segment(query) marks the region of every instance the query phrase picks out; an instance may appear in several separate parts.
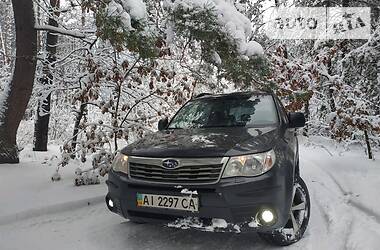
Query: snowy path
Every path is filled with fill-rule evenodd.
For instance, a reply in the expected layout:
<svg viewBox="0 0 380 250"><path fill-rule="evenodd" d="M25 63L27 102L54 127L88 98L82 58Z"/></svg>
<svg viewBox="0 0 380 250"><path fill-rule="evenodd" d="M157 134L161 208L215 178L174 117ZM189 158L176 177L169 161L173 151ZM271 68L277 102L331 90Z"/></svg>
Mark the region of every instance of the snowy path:
<svg viewBox="0 0 380 250"><path fill-rule="evenodd" d="M380 241L380 222L378 216L369 208L364 205L358 205L352 197L357 195L347 188L343 187L338 178L333 175L330 171L334 171L334 169L328 169L335 165L324 166L318 163L318 157L322 156L315 153L314 157L308 154L303 154L306 156L300 161L304 167L301 173L304 177L308 186L312 200L312 216L310 222L310 226L305 240L311 243L300 242L300 245L305 243L305 248L310 249L379 249ZM372 198L376 201L376 196Z"/></svg>
<svg viewBox="0 0 380 250"><path fill-rule="evenodd" d="M184 230L179 230L153 225L139 225L127 222L120 217L109 212L102 201L95 197L90 204L74 202L75 206L65 205L58 210L53 206L45 208L44 215L35 216L16 220L3 221L0 225L0 250L36 249L40 250L49 249L182 249L280 249L269 245L259 239L256 234L236 234L214 233ZM378 162L370 162L361 155L340 156L336 155L331 156L321 149L301 147L301 173L307 184L311 195L312 205L310 224L304 238L298 243L284 249L347 249L374 250L380 248L380 196L373 196L380 187L379 177L380 169ZM101 188L89 193L94 194L101 194Z"/></svg>

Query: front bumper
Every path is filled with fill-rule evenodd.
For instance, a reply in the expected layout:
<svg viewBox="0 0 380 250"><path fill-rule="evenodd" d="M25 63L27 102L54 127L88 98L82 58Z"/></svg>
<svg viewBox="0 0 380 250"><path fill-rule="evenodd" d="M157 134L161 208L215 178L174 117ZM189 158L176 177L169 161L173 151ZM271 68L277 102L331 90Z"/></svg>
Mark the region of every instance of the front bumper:
<svg viewBox="0 0 380 250"><path fill-rule="evenodd" d="M209 219L216 218L223 219L232 224L246 224L252 221L256 214L264 208L269 208L275 211L277 219L275 224L268 226L263 225L255 228L249 228L255 231L270 231L284 226L288 220L288 216L291 203L293 183L293 170L291 167L275 165L270 171L260 176L254 177L239 177L222 179L216 184L192 186L188 186L184 185L180 188L176 188L175 185L163 184L152 184L131 179L126 174L115 172L111 170L107 181L108 189L106 200L112 199L114 205L112 208L108 206L110 210L126 218L142 222L168 222L173 221L178 218L191 217L197 217L203 219ZM137 207L136 193L160 194L165 195L181 195L182 188L186 188L198 191L199 203L199 212L194 213L186 211L144 207Z"/></svg>

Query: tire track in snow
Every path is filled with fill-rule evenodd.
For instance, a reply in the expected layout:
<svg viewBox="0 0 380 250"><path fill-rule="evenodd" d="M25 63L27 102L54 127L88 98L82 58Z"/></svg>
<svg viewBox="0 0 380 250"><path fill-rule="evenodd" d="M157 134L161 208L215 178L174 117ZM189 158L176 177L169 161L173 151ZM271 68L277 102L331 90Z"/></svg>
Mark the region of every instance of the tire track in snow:
<svg viewBox="0 0 380 250"><path fill-rule="evenodd" d="M320 202L319 199L315 199L314 197L316 197L315 191L313 188L312 193L313 191L312 201L314 206L314 203L317 208L317 212L318 210L321 215L322 220L323 219L325 227L326 227L326 231L329 232L330 230L331 222L330 215L329 217L328 213L324 207Z"/></svg>
<svg viewBox="0 0 380 250"><path fill-rule="evenodd" d="M20 221L35 217L52 214L60 213L81 208L98 204L104 202L105 196L99 196L95 197L89 198L73 201L52 205L39 208L31 209L17 213L4 216L0 216L0 226L3 225Z"/></svg>
<svg viewBox="0 0 380 250"><path fill-rule="evenodd" d="M364 213L368 216L374 220L379 224L380 224L380 214L377 213L365 206L363 204L356 201L350 198L349 198L347 202L347 204L348 204Z"/></svg>
<svg viewBox="0 0 380 250"><path fill-rule="evenodd" d="M350 238L352 237L353 231L353 225L354 221L352 218L351 221L350 221L346 230L347 233L345 234L344 245L344 249L350 249L349 244Z"/></svg>
<svg viewBox="0 0 380 250"><path fill-rule="evenodd" d="M345 249L345 243L336 239L343 239L343 234L345 227L338 223L344 220L338 220L340 212L339 209L339 204L342 204L340 190L335 190L337 189L331 181L326 183L325 184L325 179L329 180L329 177L324 178L326 174L317 168L311 165L310 161L301 159L301 166L311 166L309 167L304 167L302 172L308 186L311 195L312 209L312 216L310 222L310 229L312 240L312 242L319 242L318 249L328 249L341 250ZM348 220L346 216L345 220Z"/></svg>
<svg viewBox="0 0 380 250"><path fill-rule="evenodd" d="M345 250L348 243L346 237L347 234L351 234L350 230L348 226L351 222L352 218L346 215L350 214L348 206L345 206L344 196L341 191L326 173L309 160L306 161L302 164L309 167L305 172L306 178L310 178L310 180L313 185L310 185L314 195L313 200L316 204L319 210L321 223L327 230L326 231L319 229L320 233L317 237L323 242L328 243L319 249L328 249ZM313 179L318 178L317 181Z"/></svg>
<svg viewBox="0 0 380 250"><path fill-rule="evenodd" d="M347 192L338 181L332 174L324 169L318 165L314 164L314 166L318 167L321 170L326 174L329 176L329 177L334 183L343 196L351 195L353 193L351 192Z"/></svg>
<svg viewBox="0 0 380 250"><path fill-rule="evenodd" d="M380 224L380 214L377 213L363 204L352 199L352 197L353 193L351 191L347 191L338 181L331 173L319 166L313 163L312 164L312 165L318 168L326 174L327 174L337 187L342 195L346 197L345 202L345 203L349 205L349 206L361 211L361 212L365 214L371 218L376 221L376 223Z"/></svg>
<svg viewBox="0 0 380 250"><path fill-rule="evenodd" d="M380 235L379 220L373 215L373 211L369 210L361 204L356 202L351 199L352 193L346 191L334 177L320 166L308 159L303 161L303 165L310 167L305 169L307 179L323 188L324 189L316 189L315 185L312 185L315 197L316 203L320 205L322 214L324 210L331 218L331 226L330 233L324 234L328 241L337 245L335 246L327 246L331 249L372 249L374 248L359 247L363 244L369 246L366 241L366 239L358 238L357 235L366 235L367 229L372 229L372 233L368 236L372 241L376 241ZM358 227L353 225L361 225ZM316 180L312 179L319 178Z"/></svg>

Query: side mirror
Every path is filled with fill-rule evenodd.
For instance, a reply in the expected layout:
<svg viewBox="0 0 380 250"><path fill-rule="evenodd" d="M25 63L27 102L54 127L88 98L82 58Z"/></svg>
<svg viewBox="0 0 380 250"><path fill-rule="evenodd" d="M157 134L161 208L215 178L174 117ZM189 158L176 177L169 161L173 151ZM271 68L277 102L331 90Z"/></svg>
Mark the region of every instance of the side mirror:
<svg viewBox="0 0 380 250"><path fill-rule="evenodd" d="M158 125L158 130L161 131L166 129L168 125L168 118L164 118L164 119L159 120Z"/></svg>
<svg viewBox="0 0 380 250"><path fill-rule="evenodd" d="M289 114L288 112L289 124L289 128L297 128L304 127L305 125L305 117L303 113L299 112L290 112Z"/></svg>

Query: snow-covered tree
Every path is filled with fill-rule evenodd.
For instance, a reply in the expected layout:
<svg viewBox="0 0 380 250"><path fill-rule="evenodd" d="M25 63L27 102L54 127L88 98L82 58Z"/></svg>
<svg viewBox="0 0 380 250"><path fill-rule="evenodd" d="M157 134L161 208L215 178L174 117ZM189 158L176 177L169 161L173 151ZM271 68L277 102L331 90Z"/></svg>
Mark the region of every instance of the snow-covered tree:
<svg viewBox="0 0 380 250"><path fill-rule="evenodd" d="M96 27L93 34L86 34L87 46L80 58L85 65L84 70L69 90L71 102L75 109L74 135L64 143L61 166L67 164L70 159L79 157L83 162L87 161L88 156L92 156L92 168L78 172L77 184L84 184L83 173L91 173L91 177L105 174L108 170L115 151L124 145L155 129L154 126L160 117L168 116L192 96L193 92L231 80L239 87L255 86L266 72L266 67L261 45L254 41L250 21L236 9L231 1L206 1L197 5L195 1L103 1L91 1L82 2L84 12L93 13Z"/></svg>
<svg viewBox="0 0 380 250"><path fill-rule="evenodd" d="M6 84L0 96L0 163L15 163L19 162L18 153L18 149L16 143L16 135L19 124L23 116L30 97L31 96L36 64L37 40L36 32L34 29L34 22L35 24L33 2L28 0L13 0L12 3L14 15L16 35L16 57L14 65L13 75L10 82Z"/></svg>

